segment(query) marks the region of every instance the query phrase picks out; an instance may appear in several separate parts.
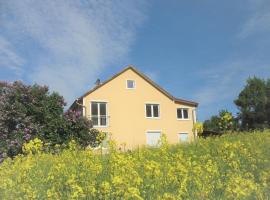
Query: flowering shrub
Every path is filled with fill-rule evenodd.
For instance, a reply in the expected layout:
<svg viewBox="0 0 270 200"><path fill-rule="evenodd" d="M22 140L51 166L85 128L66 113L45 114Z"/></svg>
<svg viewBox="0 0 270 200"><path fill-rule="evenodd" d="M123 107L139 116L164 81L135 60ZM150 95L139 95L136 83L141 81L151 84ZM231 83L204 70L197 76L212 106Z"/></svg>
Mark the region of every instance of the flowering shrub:
<svg viewBox="0 0 270 200"><path fill-rule="evenodd" d="M209 120L205 120L203 124L203 126L204 130L208 131L212 131L222 134L229 132L236 132L240 130L240 124L239 120L232 115L232 113L226 110L220 110L218 116L215 115L210 118Z"/></svg>
<svg viewBox="0 0 270 200"><path fill-rule="evenodd" d="M233 129L233 120L234 120L232 115L233 114L225 110L221 110L223 111L220 111L220 122L218 124L221 131L228 131Z"/></svg>
<svg viewBox="0 0 270 200"><path fill-rule="evenodd" d="M76 111L69 111L64 113L64 109L65 103L63 97L54 92L50 93L48 87L36 85L30 86L23 84L22 82L16 81L12 83L0 82L0 162L6 157L12 157L22 152L22 145L27 142L35 138L38 138L49 145L54 146L57 144L66 144L73 139L80 145L83 147L90 145L96 145L96 138L98 134L90 129L92 126L91 122L82 116L80 112Z"/></svg>
<svg viewBox="0 0 270 200"><path fill-rule="evenodd" d="M11 157L16 155L22 151L22 144L34 138L43 136L51 132L56 132L56 122L59 123L62 118L63 109L65 104L63 97L62 97L56 93L49 93L48 87L36 85L31 86L25 85L21 81L16 81L12 83L0 82L0 157L6 154Z"/></svg>
<svg viewBox="0 0 270 200"><path fill-rule="evenodd" d="M40 139L36 138L34 140L30 140L29 142L24 144L23 147L23 153L28 154L32 154L39 153L41 152L43 147L43 143Z"/></svg>
<svg viewBox="0 0 270 200"><path fill-rule="evenodd" d="M196 131L198 136L199 135L200 136L203 132L203 123L201 122L196 122L193 126L193 130L192 130L195 135Z"/></svg>
<svg viewBox="0 0 270 200"><path fill-rule="evenodd" d="M170 200L179 199L270 199L270 131L264 132L229 134L216 138L199 139L197 143L173 145L168 145L164 138L159 148L142 148L129 152L121 152L115 149L115 144L111 144L110 154L100 155L88 149L84 150L76 148L74 141L69 144L69 148L56 155L46 153L30 154L26 156L17 156L13 159L6 159L0 166L0 199L161 199Z"/></svg>

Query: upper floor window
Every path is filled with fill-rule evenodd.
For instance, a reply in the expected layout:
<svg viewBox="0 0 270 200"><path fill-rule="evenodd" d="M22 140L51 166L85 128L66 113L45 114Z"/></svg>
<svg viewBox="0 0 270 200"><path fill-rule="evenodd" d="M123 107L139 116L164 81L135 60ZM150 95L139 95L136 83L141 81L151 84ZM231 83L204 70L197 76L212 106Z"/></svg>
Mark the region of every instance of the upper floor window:
<svg viewBox="0 0 270 200"><path fill-rule="evenodd" d="M188 113L188 109L186 108L177 108L177 119L189 119Z"/></svg>
<svg viewBox="0 0 270 200"><path fill-rule="evenodd" d="M160 108L159 104L146 104L146 117L149 118L159 118L160 116Z"/></svg>
<svg viewBox="0 0 270 200"><path fill-rule="evenodd" d="M127 84L126 82L127 86L126 84L127 88L128 89L135 89L135 81L133 80L127 80Z"/></svg>
<svg viewBox="0 0 270 200"><path fill-rule="evenodd" d="M94 127L95 126L107 126L108 122L107 109L107 103L105 102L91 102L91 119Z"/></svg>

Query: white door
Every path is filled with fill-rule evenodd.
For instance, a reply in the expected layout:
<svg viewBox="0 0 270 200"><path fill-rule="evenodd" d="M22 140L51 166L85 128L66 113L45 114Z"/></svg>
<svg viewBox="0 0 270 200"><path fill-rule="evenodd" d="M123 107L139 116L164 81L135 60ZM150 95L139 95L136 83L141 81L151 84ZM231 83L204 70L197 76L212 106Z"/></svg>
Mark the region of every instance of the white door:
<svg viewBox="0 0 270 200"><path fill-rule="evenodd" d="M180 133L178 134L179 142L184 142L188 141L188 133Z"/></svg>
<svg viewBox="0 0 270 200"><path fill-rule="evenodd" d="M148 133L147 131L147 135L146 137L147 141L147 145L152 146L157 146L161 138L161 132L159 131L149 131Z"/></svg>

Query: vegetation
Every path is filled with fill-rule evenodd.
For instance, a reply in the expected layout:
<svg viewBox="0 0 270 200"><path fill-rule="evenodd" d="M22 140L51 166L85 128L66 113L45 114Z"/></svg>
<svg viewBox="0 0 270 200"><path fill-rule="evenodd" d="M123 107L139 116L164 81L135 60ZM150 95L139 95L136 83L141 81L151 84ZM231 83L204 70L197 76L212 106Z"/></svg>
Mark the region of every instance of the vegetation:
<svg viewBox="0 0 270 200"><path fill-rule="evenodd" d="M193 131L192 129L193 134L197 137L197 136L201 136L201 135L203 132L203 123L199 122L196 122L193 126Z"/></svg>
<svg viewBox="0 0 270 200"><path fill-rule="evenodd" d="M239 118L241 122L241 127L246 130L251 129L261 129L265 128L270 127L270 79L266 80L261 79L256 77L252 78L249 78L245 87L240 93L238 97L235 101L235 103L239 109Z"/></svg>
<svg viewBox="0 0 270 200"><path fill-rule="evenodd" d="M81 113L71 111L64 113L64 109L65 103L63 97L54 92L50 94L48 87L36 85L30 86L25 85L19 81L11 83L0 82L0 162L6 156L12 157L22 152L22 144L34 138L40 138L43 142L53 146L57 144L66 144L73 139L82 146L94 145L96 142L96 138L99 134L94 131L90 131L91 126L91 122L85 118L82 117Z"/></svg>
<svg viewBox="0 0 270 200"><path fill-rule="evenodd" d="M214 115L208 120L204 121L204 129L208 131L213 131L221 134L227 131L246 130L246 131L251 130L270 128L270 79L265 80L257 77L253 77L248 79L244 88L239 94L237 99L234 102L239 110L237 117L233 117L233 116L229 111L225 110L221 110L218 116Z"/></svg>
<svg viewBox="0 0 270 200"><path fill-rule="evenodd" d="M199 139L197 143L174 145L168 145L163 137L161 148L143 148L130 152L118 152L111 143L110 154L100 155L95 151L78 149L74 142L69 143L69 148L58 154L54 155L42 152L42 142L37 139L24 145L24 152L26 156L20 155L12 159L6 159L0 166L0 199L7 199L166 199L266 199L270 199L270 131L249 133L227 134L220 137L204 139Z"/></svg>
<svg viewBox="0 0 270 200"><path fill-rule="evenodd" d="M270 131L237 132L238 129L247 130L270 128L270 80L265 80L254 77L247 80L247 84L235 101L240 111L236 119L228 110L221 110L218 116L214 116L209 120L194 125L193 132L200 135L204 129L226 134L220 137L215 137L204 139L200 138L197 142L189 144L168 145L164 136L158 149L145 147L132 151L124 152L118 151L115 144L111 141L108 153L103 155L101 150L92 150L87 146L98 147L107 135L91 128L91 122L82 116L80 112L74 111L64 112L65 103L63 97L56 93L50 93L48 88L37 85L27 86L20 82L8 83L0 82L0 162L8 156L0 165L0 199L166 199L270 199Z"/></svg>
<svg viewBox="0 0 270 200"><path fill-rule="evenodd" d="M229 131L236 130L238 126L237 121L229 111L225 110L221 110L218 116L213 116L209 119L211 120L206 120L203 125L204 129L213 131L218 132L221 134Z"/></svg>

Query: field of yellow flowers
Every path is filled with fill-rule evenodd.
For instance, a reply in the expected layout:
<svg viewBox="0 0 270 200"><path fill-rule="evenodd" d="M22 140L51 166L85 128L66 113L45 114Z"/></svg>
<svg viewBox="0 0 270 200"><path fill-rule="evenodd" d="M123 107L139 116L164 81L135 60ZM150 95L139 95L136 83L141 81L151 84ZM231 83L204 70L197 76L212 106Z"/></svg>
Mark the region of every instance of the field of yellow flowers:
<svg viewBox="0 0 270 200"><path fill-rule="evenodd" d="M42 153L37 150L43 145L37 141L31 145L36 147L36 153L32 154L30 149L26 146L24 150L30 154L18 156L14 160L8 159L0 164L0 199L103 199L160 199L164 200L185 199L270 199L270 131L263 132L228 134L218 138L200 139L196 142L190 144L168 145L165 141L160 148L142 148L129 152L120 152L111 146L109 154L101 155L88 150L77 150L74 145L58 154Z"/></svg>

